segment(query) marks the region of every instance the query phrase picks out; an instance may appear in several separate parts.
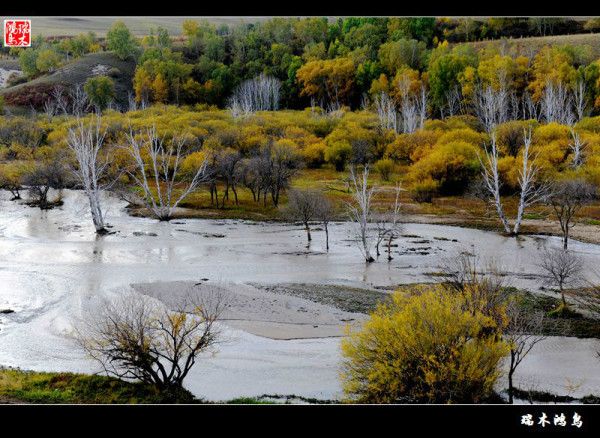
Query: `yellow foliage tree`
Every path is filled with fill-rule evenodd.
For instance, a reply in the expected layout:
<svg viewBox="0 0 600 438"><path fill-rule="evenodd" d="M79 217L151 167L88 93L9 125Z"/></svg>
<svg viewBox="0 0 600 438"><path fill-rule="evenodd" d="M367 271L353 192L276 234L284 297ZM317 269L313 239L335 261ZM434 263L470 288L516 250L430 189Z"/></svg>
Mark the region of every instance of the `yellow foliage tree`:
<svg viewBox="0 0 600 438"><path fill-rule="evenodd" d="M475 306L468 293L457 293L439 285L428 287L416 287L408 292L395 291L389 303L380 304L360 330L349 330L349 336L342 341L343 364L342 371L343 388L350 400L369 403L478 403L489 397L500 374L499 363L509 351L509 347L498 335L497 321Z"/></svg>
<svg viewBox="0 0 600 438"><path fill-rule="evenodd" d="M168 99L169 89L167 82L162 75L163 74L158 74L154 80L152 84L152 88L153 100L157 102L165 103Z"/></svg>
<svg viewBox="0 0 600 438"><path fill-rule="evenodd" d="M347 101L353 88L355 71L355 66L353 60L347 57L343 57L334 59L310 61L303 65L296 73L296 78L302 86L301 95L313 97L320 101L328 100L328 102L343 103Z"/></svg>

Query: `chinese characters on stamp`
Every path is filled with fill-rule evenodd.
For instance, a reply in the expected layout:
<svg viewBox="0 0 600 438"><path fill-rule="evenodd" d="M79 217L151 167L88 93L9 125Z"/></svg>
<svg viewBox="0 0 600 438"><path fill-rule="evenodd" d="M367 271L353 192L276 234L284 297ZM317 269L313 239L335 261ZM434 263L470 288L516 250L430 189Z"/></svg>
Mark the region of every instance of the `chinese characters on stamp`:
<svg viewBox="0 0 600 438"><path fill-rule="evenodd" d="M31 47L31 21L24 19L10 19L8 20L4 20L4 47Z"/></svg>

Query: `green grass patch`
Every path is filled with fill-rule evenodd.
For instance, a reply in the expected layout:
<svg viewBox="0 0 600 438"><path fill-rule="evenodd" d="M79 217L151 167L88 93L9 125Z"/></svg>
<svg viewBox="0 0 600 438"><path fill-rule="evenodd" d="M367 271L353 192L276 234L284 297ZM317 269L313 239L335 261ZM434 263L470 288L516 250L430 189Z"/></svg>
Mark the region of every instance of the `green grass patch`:
<svg viewBox="0 0 600 438"><path fill-rule="evenodd" d="M163 395L152 386L142 383L128 382L115 378L103 376L68 373L58 373L26 371L15 369L0 369L0 399L4 399L28 403L51 403L60 404L64 403L117 404L177 403L182 402L188 403L196 401L190 392L184 391L175 398L171 396Z"/></svg>
<svg viewBox="0 0 600 438"><path fill-rule="evenodd" d="M529 293L528 291L515 291L518 295L519 302L524 308L533 312L538 311L542 311L548 315L544 322L542 329L542 334L552 336L570 336L582 338L600 338L600 320L587 317L578 312L571 307L564 308L561 299L550 296Z"/></svg>

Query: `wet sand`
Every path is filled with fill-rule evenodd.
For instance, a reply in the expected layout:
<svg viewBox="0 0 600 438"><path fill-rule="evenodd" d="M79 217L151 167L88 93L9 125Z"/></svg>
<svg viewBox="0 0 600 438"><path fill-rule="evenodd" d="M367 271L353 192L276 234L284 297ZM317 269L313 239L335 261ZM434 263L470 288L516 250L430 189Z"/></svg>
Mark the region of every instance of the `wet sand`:
<svg viewBox="0 0 600 438"><path fill-rule="evenodd" d="M356 325L366 318L365 314L345 311L338 308L288 294L271 292L246 284L223 283L215 284L207 282L174 281L136 284L131 286L138 292L158 299L172 310L189 310L190 304L208 293L219 293L228 305L219 320L226 325L258 336L283 340L334 337L342 336L346 325Z"/></svg>

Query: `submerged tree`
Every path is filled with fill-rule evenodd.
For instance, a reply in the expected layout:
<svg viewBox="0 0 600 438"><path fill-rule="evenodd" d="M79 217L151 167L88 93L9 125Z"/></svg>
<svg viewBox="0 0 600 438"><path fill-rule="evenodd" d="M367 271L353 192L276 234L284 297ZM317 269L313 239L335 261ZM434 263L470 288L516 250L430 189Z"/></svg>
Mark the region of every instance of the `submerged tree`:
<svg viewBox="0 0 600 438"><path fill-rule="evenodd" d="M207 177L205 160L200 164L193 174L190 180L183 183L178 196L176 194L177 178L182 176L180 170L186 140L185 136L175 136L169 141L157 134L155 125L141 133L135 133L131 128L127 137L128 143L126 149L134 160L136 170L127 172L143 192L143 200L145 205L158 220L167 221L171 219L174 211L181 201L198 187Z"/></svg>
<svg viewBox="0 0 600 438"><path fill-rule="evenodd" d="M581 258L571 251L562 249L553 249L545 251L541 260L539 266L546 275L546 284L557 287L561 296L562 306L559 311L567 310L568 306L565 297L565 291L567 287L577 285L581 280L580 276L583 269L583 262Z"/></svg>
<svg viewBox="0 0 600 438"><path fill-rule="evenodd" d="M510 235L511 230L503 208L500 194L500 190L502 185L500 178L498 167L498 151L496 141L496 137L494 133L491 134L491 151L485 150L487 162L485 164L479 155L478 156L482 169L482 176L485 187L491 196L490 200L496 210L505 232Z"/></svg>
<svg viewBox="0 0 600 438"><path fill-rule="evenodd" d="M356 240L366 262L369 263L375 260L371 255L372 237L369 226L372 221L371 201L375 192L375 187L368 185L369 168L368 164L363 167L362 175L357 175L354 165L350 169L350 179L353 190L352 195L352 202L347 204L348 213L355 227Z"/></svg>
<svg viewBox="0 0 600 438"><path fill-rule="evenodd" d="M335 213L335 209L332 203L329 199L322 195L318 209L317 218L322 222L325 233L326 241L326 250L329 251L329 222L334 219Z"/></svg>
<svg viewBox="0 0 600 438"><path fill-rule="evenodd" d="M8 163L0 165L0 189L6 190L10 192L12 196L12 200L21 200L21 195L20 191L23 189L23 182L26 169L24 165L17 163Z"/></svg>
<svg viewBox="0 0 600 438"><path fill-rule="evenodd" d="M56 154L50 158L36 163L33 168L26 172L23 177L23 183L28 189L29 195L32 199L31 204L37 206L41 209L48 209L62 202L60 198L54 201L49 201L48 196L50 189L61 189L65 187L66 183L66 173L64 157L60 154Z"/></svg>
<svg viewBox="0 0 600 438"><path fill-rule="evenodd" d="M547 199L551 206L560 225L563 239L563 249L567 251L570 231L575 225L575 215L583 206L593 201L596 196L596 187L582 179L572 179L559 181L554 183Z"/></svg>
<svg viewBox="0 0 600 438"><path fill-rule="evenodd" d="M546 338L542 333L545 320L545 316L543 312L537 312L533 313L524 308L522 304L513 299L509 304L507 309L508 323L504 333L504 337L508 342L510 346L510 359L508 365L508 389L509 403L512 404L514 396L514 375L518 367L524 359L537 344Z"/></svg>
<svg viewBox="0 0 600 438"><path fill-rule="evenodd" d="M397 183L395 189L395 200L393 205L389 210L377 215L376 224L376 229L377 233L375 246L376 250L376 256L380 257L380 245L385 242L387 249L387 257L389 262L393 259L391 255L392 242L397 238L401 230L400 217L400 197L401 187L399 183Z"/></svg>
<svg viewBox="0 0 600 438"><path fill-rule="evenodd" d="M109 186L104 186L102 182L106 174L110 163L108 153L103 158L100 155L103 148L106 131L101 128L102 121L100 116L96 116L86 125L81 118L77 118L76 126L69 129L67 142L68 146L74 154L78 164L74 171L75 176L82 187L88 199L93 222L97 233L102 234L107 232L104 220L104 216L101 205L100 197L102 190Z"/></svg>
<svg viewBox="0 0 600 438"><path fill-rule="evenodd" d="M531 129L524 131L523 140L524 144L519 172L518 182L520 190L518 207L514 225L512 231L505 214L501 199L501 188L502 184L498 168L498 151L495 133L491 134L491 151L485 151L486 155L486 163L479 156L479 160L482 168L482 176L485 187L487 191L491 196L490 201L494 206L505 231L508 234L518 235L522 221L526 208L536 203L543 201L548 195L550 186L547 182L539 181L539 177L540 167L536 165L531 153Z"/></svg>
<svg viewBox="0 0 600 438"><path fill-rule="evenodd" d="M291 219L301 221L307 233L308 247L312 239L310 227L310 223L318 217L320 204L322 195L318 192L313 190L290 190L288 196L287 214Z"/></svg>

